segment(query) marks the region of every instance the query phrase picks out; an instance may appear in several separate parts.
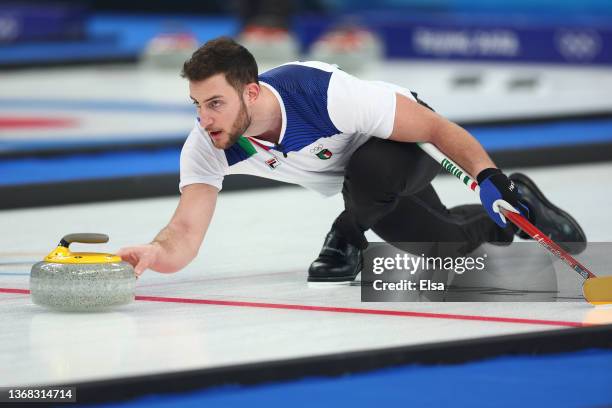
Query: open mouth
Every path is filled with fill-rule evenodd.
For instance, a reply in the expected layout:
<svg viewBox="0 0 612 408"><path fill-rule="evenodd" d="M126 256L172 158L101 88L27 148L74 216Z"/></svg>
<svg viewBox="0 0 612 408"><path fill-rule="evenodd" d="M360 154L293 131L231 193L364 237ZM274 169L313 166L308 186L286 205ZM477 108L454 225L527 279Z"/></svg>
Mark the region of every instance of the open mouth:
<svg viewBox="0 0 612 408"><path fill-rule="evenodd" d="M210 136L214 139L218 139L221 135L224 132L220 130L216 131L210 131L208 132Z"/></svg>

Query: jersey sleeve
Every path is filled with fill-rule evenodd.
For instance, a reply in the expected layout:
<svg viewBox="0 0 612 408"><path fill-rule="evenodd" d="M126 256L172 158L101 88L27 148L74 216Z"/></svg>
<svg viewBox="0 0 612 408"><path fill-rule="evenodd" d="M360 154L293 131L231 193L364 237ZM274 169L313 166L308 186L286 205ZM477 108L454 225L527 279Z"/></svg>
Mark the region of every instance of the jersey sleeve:
<svg viewBox="0 0 612 408"><path fill-rule="evenodd" d="M190 133L181 151L180 160L180 178L179 189L182 193L183 188L188 185L198 183L202 183L211 185L221 190L224 176L228 167L223 150L214 147L206 134L196 124Z"/></svg>
<svg viewBox="0 0 612 408"><path fill-rule="evenodd" d="M328 92L328 110L330 118L336 127L344 133L353 134L359 133L386 139L391 135L394 125L396 101L396 91L412 99L410 91L394 85L378 81L369 81L360 79L340 70L336 70L331 77Z"/></svg>

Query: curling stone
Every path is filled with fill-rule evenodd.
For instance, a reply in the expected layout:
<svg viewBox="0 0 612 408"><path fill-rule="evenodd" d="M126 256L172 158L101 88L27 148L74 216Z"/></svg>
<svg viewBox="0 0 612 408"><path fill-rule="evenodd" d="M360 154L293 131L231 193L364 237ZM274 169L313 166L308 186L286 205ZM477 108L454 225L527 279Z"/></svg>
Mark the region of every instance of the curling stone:
<svg viewBox="0 0 612 408"><path fill-rule="evenodd" d="M271 27L254 25L246 26L242 33L237 37L237 42L249 50L256 60L258 64L267 68L282 64L288 61L294 61L299 59L299 43L297 37L286 29L275 27Z"/></svg>
<svg viewBox="0 0 612 408"><path fill-rule="evenodd" d="M147 43L140 57L140 62L142 66L155 69L170 70L176 71L181 69L185 61L190 58L198 46L198 40L192 33L183 30L179 27L173 31L172 26L168 32L158 34Z"/></svg>
<svg viewBox="0 0 612 408"><path fill-rule="evenodd" d="M114 254L98 253L70 252L69 245L74 242L87 243L106 243L110 239L104 234L81 233L67 235L63 237L57 248L47 255L44 260L33 265L30 277L30 288L32 301L36 304L54 309L66 311L95 311L130 303L134 300L136 276L132 266Z"/></svg>
<svg viewBox="0 0 612 408"><path fill-rule="evenodd" d="M344 27L339 27L328 32L315 41L310 50L309 59L318 61L322 61L338 65L343 70L352 74L358 74L381 61L385 52L383 43L378 36L369 30L358 26L349 25Z"/></svg>

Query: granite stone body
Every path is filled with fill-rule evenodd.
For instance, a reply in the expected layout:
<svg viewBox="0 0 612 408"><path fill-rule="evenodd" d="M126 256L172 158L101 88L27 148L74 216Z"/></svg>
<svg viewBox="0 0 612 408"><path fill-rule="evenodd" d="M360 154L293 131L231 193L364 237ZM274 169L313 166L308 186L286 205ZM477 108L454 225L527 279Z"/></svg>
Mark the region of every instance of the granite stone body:
<svg viewBox="0 0 612 408"><path fill-rule="evenodd" d="M32 267L30 279L30 288L32 301L36 304L58 310L69 311L94 311L103 310L110 307L128 304L134 300L136 277L132 266L126 262L122 262L83 264L57 263L41 261L37 263Z"/></svg>

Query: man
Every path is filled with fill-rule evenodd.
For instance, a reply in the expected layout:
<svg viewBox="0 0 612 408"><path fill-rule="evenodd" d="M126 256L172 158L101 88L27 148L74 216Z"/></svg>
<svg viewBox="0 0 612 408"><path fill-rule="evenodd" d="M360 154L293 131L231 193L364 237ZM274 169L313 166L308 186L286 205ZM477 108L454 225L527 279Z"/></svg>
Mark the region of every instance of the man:
<svg viewBox="0 0 612 408"><path fill-rule="evenodd" d="M408 90L388 83L360 80L331 65L318 62L297 62L285 64L259 75L255 60L246 49L227 37L206 42L184 65L182 75L189 80L190 96L197 108L198 118L181 152L180 201L172 219L150 244L120 249L119 255L134 266L138 275L148 268L164 273L179 271L196 256L210 222L225 174L251 174L300 185L327 195L343 192L345 209L334 222L319 256L309 268L308 280L312 282L340 282L354 280L361 268L362 250L368 245L363 233L370 228L387 242L460 242L454 256L464 255L485 242L509 244L517 230L506 222L499 208L522 212L556 241L579 243L569 248L575 253L584 250L586 239L579 225L567 214L550 203L526 176L518 174L507 177L496 167L479 143L465 130L437 114ZM439 165L420 149L415 142L431 142L476 178L481 187L481 205L464 205L449 210L442 204L430 183L439 171Z"/></svg>

